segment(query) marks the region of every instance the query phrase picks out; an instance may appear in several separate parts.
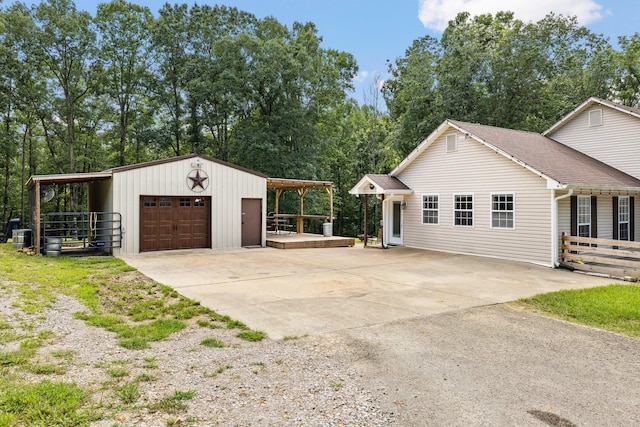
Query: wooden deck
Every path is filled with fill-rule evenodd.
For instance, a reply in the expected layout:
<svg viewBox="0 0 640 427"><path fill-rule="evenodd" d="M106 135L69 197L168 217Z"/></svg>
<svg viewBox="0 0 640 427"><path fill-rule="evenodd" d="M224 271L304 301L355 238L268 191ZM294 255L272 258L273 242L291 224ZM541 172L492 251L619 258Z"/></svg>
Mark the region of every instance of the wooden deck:
<svg viewBox="0 0 640 427"><path fill-rule="evenodd" d="M266 242L267 246L282 249L315 248L341 247L354 246L355 242L354 238L336 236L326 237L322 235L305 233L301 234L295 233L274 234L268 233L267 235Z"/></svg>

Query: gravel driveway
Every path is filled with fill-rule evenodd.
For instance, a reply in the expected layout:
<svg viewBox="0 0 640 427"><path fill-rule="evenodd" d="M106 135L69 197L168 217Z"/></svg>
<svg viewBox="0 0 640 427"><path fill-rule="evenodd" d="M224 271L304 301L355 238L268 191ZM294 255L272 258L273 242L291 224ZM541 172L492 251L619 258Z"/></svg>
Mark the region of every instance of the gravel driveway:
<svg viewBox="0 0 640 427"><path fill-rule="evenodd" d="M397 248L387 252L373 249L342 248L294 251L262 250L230 252L194 252L141 255L124 259L144 273L215 310L248 323L253 328L265 330L274 338L308 333L307 340L321 355L350 363L360 375L359 379L381 402L383 410L393 412L402 426L448 425L615 426L640 425L640 340L525 313L502 302L555 289L587 287L612 282L604 279L519 263Z"/></svg>
<svg viewBox="0 0 640 427"><path fill-rule="evenodd" d="M508 305L481 307L330 334L316 337L327 353L336 352L347 354L356 369L361 373L364 384L376 394L381 394L382 409L395 413L400 426L624 426L640 425L640 340L525 313Z"/></svg>

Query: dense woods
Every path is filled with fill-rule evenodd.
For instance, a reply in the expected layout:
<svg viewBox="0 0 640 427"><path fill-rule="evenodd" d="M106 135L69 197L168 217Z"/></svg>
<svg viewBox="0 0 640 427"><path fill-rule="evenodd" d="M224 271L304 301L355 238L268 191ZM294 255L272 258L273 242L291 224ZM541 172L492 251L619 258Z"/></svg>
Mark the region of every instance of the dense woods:
<svg viewBox="0 0 640 427"><path fill-rule="evenodd" d="M167 4L157 11L121 0L100 4L94 17L68 0L48 0L31 7L17 1L0 8L0 163L2 178L0 219L26 217L28 198L23 185L31 174L87 172L190 153L201 153L259 171L273 177L328 180L335 181L336 234L351 235L361 233L361 202L347 193L365 172L387 172L446 118L540 132L591 95L637 106L640 87L640 34L622 37L614 43L580 26L574 18L551 15L536 23L521 22L508 12L474 17L463 13L450 23L440 39L424 36L388 65L390 76L379 92L374 85L361 105L352 99L352 81L359 69L352 54L325 47L314 23L295 23L289 28L271 17L262 19L232 7ZM83 209L82 189L64 188L46 210L71 211ZM316 203L312 196L306 202L310 213Z"/></svg>

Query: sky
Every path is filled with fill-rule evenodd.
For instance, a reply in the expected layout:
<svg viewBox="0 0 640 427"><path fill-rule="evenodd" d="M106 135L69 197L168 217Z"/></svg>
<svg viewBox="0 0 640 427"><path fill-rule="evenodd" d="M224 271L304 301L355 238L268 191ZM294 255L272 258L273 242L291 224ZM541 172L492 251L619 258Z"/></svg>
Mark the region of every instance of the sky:
<svg viewBox="0 0 640 427"><path fill-rule="evenodd" d="M535 22L551 12L568 16L576 16L580 24L585 26L595 33L607 36L614 46L619 36L629 36L640 31L640 1L634 0L398 0L197 0L197 4L222 4L252 13L259 18L271 16L290 28L294 22L313 22L323 40L323 46L351 53L355 57L359 67L359 73L354 80L355 91L350 95L359 101L371 101L371 91L376 82L388 78L387 62L402 56L415 39L428 35L439 38L450 20L460 12L467 11L473 16L480 14L508 10L515 13L515 18L527 22ZM95 14L97 5L106 0L75 0L77 8ZM148 6L155 14L168 0L129 0L130 2ZM179 3L193 4L195 0L169 0L170 4ZM12 3L5 0L4 5Z"/></svg>

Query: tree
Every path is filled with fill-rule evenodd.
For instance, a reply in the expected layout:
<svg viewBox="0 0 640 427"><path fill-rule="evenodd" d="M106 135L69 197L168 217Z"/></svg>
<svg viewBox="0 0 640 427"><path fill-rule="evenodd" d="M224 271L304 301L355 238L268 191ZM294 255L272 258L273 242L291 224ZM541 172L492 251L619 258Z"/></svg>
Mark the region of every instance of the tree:
<svg viewBox="0 0 640 427"><path fill-rule="evenodd" d="M161 128L157 134L162 145L171 148L174 155L182 155L182 145L184 138L183 125L185 117L185 100L186 82L185 69L190 50L188 38L188 9L186 4L172 6L167 3L162 8L152 30L152 37L155 65L153 71L154 77L151 87L154 94L153 104L157 107L157 122Z"/></svg>
<svg viewBox="0 0 640 427"><path fill-rule="evenodd" d="M187 85L187 96L190 107L190 135L194 152L210 151L212 155L223 160L229 160L230 147L233 127L248 114L248 103L246 58L243 53L244 46L251 37L255 37L256 18L251 14L223 6L196 6L190 10L189 36L193 52L186 65ZM211 143L204 142L205 137L210 139Z"/></svg>
<svg viewBox="0 0 640 427"><path fill-rule="evenodd" d="M107 97L107 102L114 104L117 119L115 128L117 135L117 165L126 165L126 151L130 138L130 131L131 123L135 116L135 110L146 102L144 94L149 79L148 72L150 65L150 33L153 21L151 11L147 8L121 0L114 0L109 3L103 3L99 5L95 21L100 34L98 45L98 51L102 66L105 70L102 82L101 92Z"/></svg>
<svg viewBox="0 0 640 427"><path fill-rule="evenodd" d="M619 43L621 50L614 55L616 67L615 74L615 79L613 84L616 98L620 100L623 104L634 107L640 107L640 34L636 33L630 37L625 36L619 37Z"/></svg>
<svg viewBox="0 0 640 427"><path fill-rule="evenodd" d="M450 118L509 128L542 131L557 120L560 115L590 96L608 97L612 73L607 64L611 54L611 48L606 40L579 26L575 18L568 18L551 14L539 22L526 24L514 18L511 12L499 12L494 16L489 14L472 17L467 13L462 13L452 20L439 41L428 37L416 40L410 49L390 67L392 78L385 84L384 93L394 125L392 133L395 144L406 155L440 123L445 119Z"/></svg>
<svg viewBox="0 0 640 427"><path fill-rule="evenodd" d="M92 17L86 12L79 12L71 0L48 0L36 6L34 14L36 25L31 53L33 62L44 71L48 80L50 96L55 98L54 109L65 124L65 135L58 135L66 144L68 151L67 172L72 173L76 172L76 116L81 104L88 95L94 84L92 72L95 50L96 35L92 28ZM70 200L70 209L74 211L77 203L75 194L72 190Z"/></svg>

